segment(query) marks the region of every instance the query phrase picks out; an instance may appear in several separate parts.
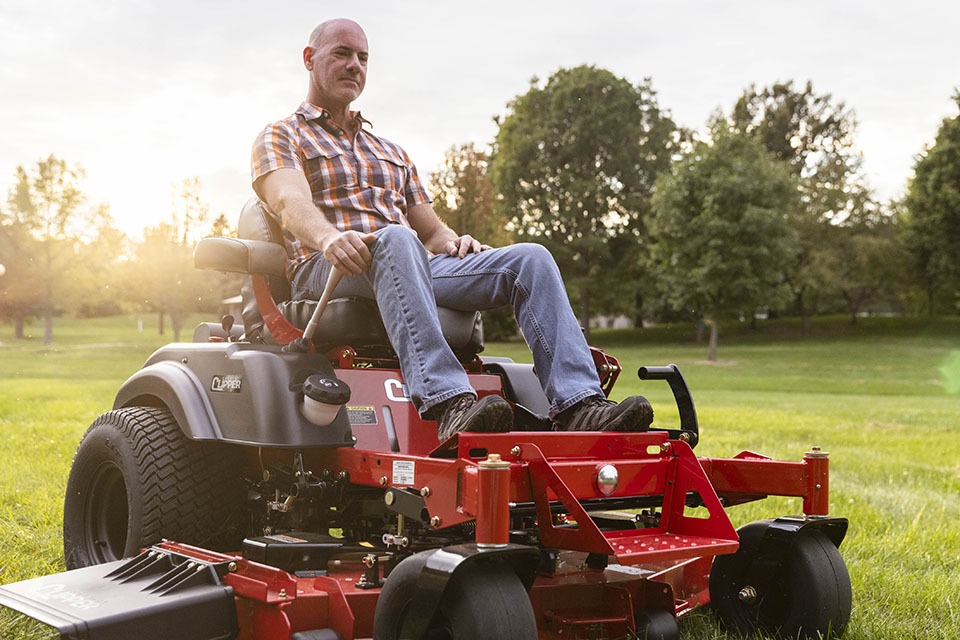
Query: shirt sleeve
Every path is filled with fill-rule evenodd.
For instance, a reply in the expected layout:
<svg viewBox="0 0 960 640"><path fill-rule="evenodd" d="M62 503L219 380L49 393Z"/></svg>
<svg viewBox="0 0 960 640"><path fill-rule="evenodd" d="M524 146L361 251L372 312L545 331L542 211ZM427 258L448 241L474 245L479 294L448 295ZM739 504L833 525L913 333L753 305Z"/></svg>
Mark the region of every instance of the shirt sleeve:
<svg viewBox="0 0 960 640"><path fill-rule="evenodd" d="M432 200L421 182L416 166L404 152L403 157L408 166L409 172L408 178L404 187L404 198L408 207L423 204L430 204Z"/></svg>
<svg viewBox="0 0 960 640"><path fill-rule="evenodd" d="M280 168L292 168L302 172L303 168L299 153L299 137L293 129L286 123L282 121L270 125L260 132L253 145L251 161L251 174L252 182L256 182L261 177Z"/></svg>

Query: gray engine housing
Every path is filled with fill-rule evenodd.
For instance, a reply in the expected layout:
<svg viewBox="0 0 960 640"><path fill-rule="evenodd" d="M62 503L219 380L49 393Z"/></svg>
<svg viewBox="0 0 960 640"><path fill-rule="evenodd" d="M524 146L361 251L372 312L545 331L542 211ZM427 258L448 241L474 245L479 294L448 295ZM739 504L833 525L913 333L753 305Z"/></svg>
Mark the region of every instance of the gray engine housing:
<svg viewBox="0 0 960 640"><path fill-rule="evenodd" d="M114 409L130 406L164 406L169 409L188 438L195 440L214 440L239 444L269 447L349 446L354 443L346 411L342 406L333 423L327 426L317 426L306 420L300 412L302 382L312 373L335 378L332 366L322 354L284 353L279 346L231 342L175 343L164 346L151 355L143 367L123 384L114 400Z"/></svg>

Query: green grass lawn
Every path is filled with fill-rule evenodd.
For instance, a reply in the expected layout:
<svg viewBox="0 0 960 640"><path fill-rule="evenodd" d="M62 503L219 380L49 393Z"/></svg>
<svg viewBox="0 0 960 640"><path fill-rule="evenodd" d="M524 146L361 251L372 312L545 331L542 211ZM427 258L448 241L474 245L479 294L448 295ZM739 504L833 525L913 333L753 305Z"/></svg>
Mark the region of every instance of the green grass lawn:
<svg viewBox="0 0 960 640"><path fill-rule="evenodd" d="M864 319L854 328L842 317L815 322L813 338L801 340L797 324L790 319L762 322L757 330L735 325L722 332L718 363L705 363L706 346L692 343L690 326L595 332L593 342L618 358L625 369L613 397L642 393L653 401L659 425L677 419L671 396L664 382L640 382L636 377L637 366L677 363L684 372L696 403L701 427L700 456L731 456L745 449L786 460L798 460L812 444L831 452L831 512L850 519L850 530L841 550L853 579L854 609L846 639L960 638L960 394L960 320ZM64 489L73 451L89 422L111 406L117 387L168 337L157 336L152 317L143 333L137 333L136 318L57 321L54 346L43 346L37 327L31 340L13 341L10 326L0 326L0 584L64 569L60 525ZM776 498L729 510L736 526L759 518L800 512L799 500ZM723 638L707 611L694 613L680 623L684 639ZM524 344L489 344L486 353L530 361Z"/></svg>

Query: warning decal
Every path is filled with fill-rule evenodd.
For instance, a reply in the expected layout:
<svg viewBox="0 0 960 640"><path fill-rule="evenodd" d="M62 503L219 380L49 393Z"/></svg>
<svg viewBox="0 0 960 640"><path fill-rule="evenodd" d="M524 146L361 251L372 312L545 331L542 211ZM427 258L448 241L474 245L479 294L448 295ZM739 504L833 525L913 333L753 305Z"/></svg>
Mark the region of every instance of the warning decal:
<svg viewBox="0 0 960 640"><path fill-rule="evenodd" d="M265 536L265 538L274 541L278 542L291 543L306 543L307 540L302 539L280 534L274 534L276 535Z"/></svg>
<svg viewBox="0 0 960 640"><path fill-rule="evenodd" d="M348 405L347 408L349 424L354 425L374 425L378 424L377 416L374 406L352 406Z"/></svg>

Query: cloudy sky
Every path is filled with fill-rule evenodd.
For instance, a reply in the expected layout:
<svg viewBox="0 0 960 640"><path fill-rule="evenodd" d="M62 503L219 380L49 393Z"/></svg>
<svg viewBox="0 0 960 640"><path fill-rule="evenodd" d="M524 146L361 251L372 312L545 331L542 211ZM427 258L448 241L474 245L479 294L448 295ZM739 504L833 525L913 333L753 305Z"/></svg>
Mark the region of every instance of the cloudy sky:
<svg viewBox="0 0 960 640"><path fill-rule="evenodd" d="M374 131L405 146L425 176L438 165L445 149L470 140L486 145L496 133L492 118L536 76L544 79L560 67L594 63L635 82L649 76L663 106L680 125L699 129L715 108L729 109L746 85L812 80L817 93L830 93L854 109L861 125L857 137L871 183L883 199L901 194L917 153L933 139L940 120L957 112L951 97L960 83L960 62L956 42L960 3L922 0L824 1L573 1L389 2L372 0L357 6L320 0L235 1L127 0L45 1L4 0L0 6L0 196L9 190L14 170L52 153L86 168L84 188L92 201L109 203L118 224L132 235L168 216L172 185L188 177L199 176L212 211L234 217L249 196L248 161L251 140L264 125L291 113L305 95L306 79L300 52L313 25L330 17L351 17L366 27L371 53L366 91L356 104L374 124Z"/></svg>

